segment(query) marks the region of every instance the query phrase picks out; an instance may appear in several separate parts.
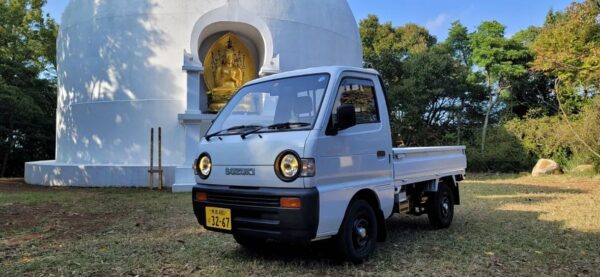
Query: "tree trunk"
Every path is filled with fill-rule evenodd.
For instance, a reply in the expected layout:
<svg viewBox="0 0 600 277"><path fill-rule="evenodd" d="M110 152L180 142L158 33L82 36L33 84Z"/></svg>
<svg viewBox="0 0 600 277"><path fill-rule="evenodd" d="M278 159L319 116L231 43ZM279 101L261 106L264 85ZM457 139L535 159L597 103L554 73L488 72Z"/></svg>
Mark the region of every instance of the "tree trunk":
<svg viewBox="0 0 600 277"><path fill-rule="evenodd" d="M12 115L9 115L8 120L8 127L10 130L10 134L9 132L8 138L10 142L10 146L6 149L6 153L4 153L4 157L2 157L2 169L0 172L0 178L4 178L6 173L6 169L8 166L8 160L10 153L15 147L15 142L14 138L11 137L14 129L12 118Z"/></svg>
<svg viewBox="0 0 600 277"><path fill-rule="evenodd" d="M7 166L9 156L10 148L4 155L2 164L2 168L0 174L0 178L4 178Z"/></svg>
<svg viewBox="0 0 600 277"><path fill-rule="evenodd" d="M2 163L2 167L0 173L0 178L4 178L5 176L7 166L9 157L9 154L14 147L15 145L14 139L11 139L12 132L13 130L12 115L10 115L8 119L9 123L9 127L10 131L8 139L12 141L9 147L3 157Z"/></svg>
<svg viewBox="0 0 600 277"><path fill-rule="evenodd" d="M491 80L488 74L487 79L487 84L489 91L489 101L486 113L483 127L482 132L481 146L481 150L482 154L485 150L485 147L487 131L488 126L489 122L489 118L494 105L493 101L494 103L493 95L494 97L493 89L491 86Z"/></svg>
<svg viewBox="0 0 600 277"><path fill-rule="evenodd" d="M489 119L492 107L491 96L490 98L490 102L488 105L488 109L487 109L483 127L482 131L481 150L482 154L485 151L485 147L487 130L489 122Z"/></svg>
<svg viewBox="0 0 600 277"><path fill-rule="evenodd" d="M460 146L461 144L462 128L461 130L462 119L464 107L464 99L461 99L460 102L460 109L457 116L457 145Z"/></svg>

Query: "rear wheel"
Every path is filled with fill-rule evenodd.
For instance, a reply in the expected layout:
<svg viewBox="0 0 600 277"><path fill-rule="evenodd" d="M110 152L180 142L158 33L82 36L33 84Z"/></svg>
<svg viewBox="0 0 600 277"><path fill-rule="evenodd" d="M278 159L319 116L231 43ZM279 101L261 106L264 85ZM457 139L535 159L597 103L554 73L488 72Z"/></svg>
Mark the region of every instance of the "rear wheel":
<svg viewBox="0 0 600 277"><path fill-rule="evenodd" d="M338 235L336 238L337 247L340 251L343 258L353 263L362 263L372 254L375 248L377 240L377 221L375 213L373 209L369 203L363 200L357 200L352 203L348 209Z"/></svg>
<svg viewBox="0 0 600 277"><path fill-rule="evenodd" d="M234 238L238 244L250 250L259 250L263 248L266 244L266 240L264 239L260 239L241 235L237 234L234 234Z"/></svg>
<svg viewBox="0 0 600 277"><path fill-rule="evenodd" d="M449 227L452 223L454 212L454 201L452 192L448 186L444 183L438 183L438 191L433 193L429 196L427 208L428 216L430 223L433 227L438 229L445 228Z"/></svg>

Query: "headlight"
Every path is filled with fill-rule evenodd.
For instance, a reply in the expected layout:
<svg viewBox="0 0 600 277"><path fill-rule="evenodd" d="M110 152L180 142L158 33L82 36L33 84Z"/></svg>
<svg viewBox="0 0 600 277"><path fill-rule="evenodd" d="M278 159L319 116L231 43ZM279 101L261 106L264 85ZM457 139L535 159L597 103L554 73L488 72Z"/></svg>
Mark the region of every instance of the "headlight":
<svg viewBox="0 0 600 277"><path fill-rule="evenodd" d="M212 168L212 162L210 157L207 153L203 153L199 158L197 161L196 168L196 173L199 177L203 179L207 179L209 176L211 172Z"/></svg>
<svg viewBox="0 0 600 277"><path fill-rule="evenodd" d="M275 171L278 177L282 180L286 182L291 182L298 178L300 174L301 169L300 164L301 166L301 161L299 157L295 152L291 151L285 151L279 155L275 162Z"/></svg>
<svg viewBox="0 0 600 277"><path fill-rule="evenodd" d="M284 155L280 164L280 169L282 173L283 176L287 178L292 178L297 175L299 168L299 162L297 158L292 154L286 154L285 157Z"/></svg>

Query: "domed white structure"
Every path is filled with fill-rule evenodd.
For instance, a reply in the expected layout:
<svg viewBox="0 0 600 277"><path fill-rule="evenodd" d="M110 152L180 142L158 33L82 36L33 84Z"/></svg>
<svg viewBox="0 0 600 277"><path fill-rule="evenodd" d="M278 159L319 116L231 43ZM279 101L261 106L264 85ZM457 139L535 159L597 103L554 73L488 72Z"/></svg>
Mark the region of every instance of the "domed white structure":
<svg viewBox="0 0 600 277"><path fill-rule="evenodd" d="M225 34L232 34L243 43L255 64L257 77L284 71L315 66L332 65L361 66L362 60L360 39L355 19L346 0L104 0L71 0L63 16L58 42L58 99L56 160L26 163L26 181L32 184L62 186L145 186L149 183L150 128L163 127L163 158L166 185L182 185L182 189L194 183L191 166L196 154L196 145L215 115L207 113L208 101L203 62L214 43Z"/></svg>

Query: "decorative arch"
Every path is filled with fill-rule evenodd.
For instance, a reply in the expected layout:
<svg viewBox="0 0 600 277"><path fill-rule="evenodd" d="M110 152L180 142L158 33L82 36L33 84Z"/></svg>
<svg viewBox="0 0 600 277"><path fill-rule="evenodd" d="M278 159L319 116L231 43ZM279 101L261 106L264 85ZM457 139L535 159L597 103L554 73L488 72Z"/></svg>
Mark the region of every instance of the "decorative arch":
<svg viewBox="0 0 600 277"><path fill-rule="evenodd" d="M203 68L202 61L198 51L200 49L202 42L212 35L216 33L227 31L236 33L244 36L248 38L257 46L260 57L259 70L259 75L262 76L277 73L279 72L279 57L274 55L274 49L273 38L270 30L266 23L262 19L251 12L243 9L237 0L232 0L223 6L207 13L200 17L195 24L190 39L190 52L184 66Z"/></svg>

